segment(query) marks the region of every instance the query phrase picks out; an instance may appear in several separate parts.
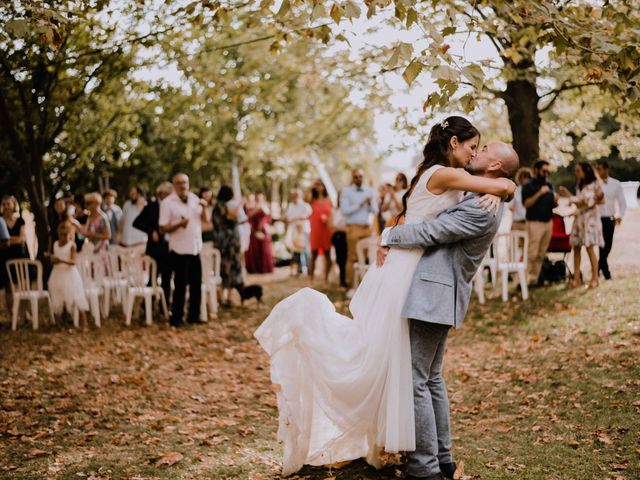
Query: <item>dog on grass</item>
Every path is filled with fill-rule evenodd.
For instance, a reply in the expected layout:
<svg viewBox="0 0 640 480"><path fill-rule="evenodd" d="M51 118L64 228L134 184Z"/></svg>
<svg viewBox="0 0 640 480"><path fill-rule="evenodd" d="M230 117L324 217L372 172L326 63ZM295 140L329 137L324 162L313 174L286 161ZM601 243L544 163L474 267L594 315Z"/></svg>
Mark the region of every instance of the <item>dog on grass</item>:
<svg viewBox="0 0 640 480"><path fill-rule="evenodd" d="M250 285L244 285L236 288L241 298L241 303L244 307L244 301L252 298L256 299L258 304L262 304L262 300L263 290L262 286L255 284Z"/></svg>

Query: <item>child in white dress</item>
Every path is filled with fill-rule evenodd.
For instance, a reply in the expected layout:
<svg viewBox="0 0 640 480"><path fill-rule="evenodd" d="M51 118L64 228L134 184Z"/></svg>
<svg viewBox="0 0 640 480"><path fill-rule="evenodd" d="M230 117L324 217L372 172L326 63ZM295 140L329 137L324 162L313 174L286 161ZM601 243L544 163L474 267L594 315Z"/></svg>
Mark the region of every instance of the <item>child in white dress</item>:
<svg viewBox="0 0 640 480"><path fill-rule="evenodd" d="M63 222L58 225L57 231L59 240L54 243L52 257L53 269L48 283L54 314L61 315L65 309L72 315L75 307L82 313L84 322L84 312L89 309L81 276L76 266L77 253L74 238L74 228L69 222Z"/></svg>

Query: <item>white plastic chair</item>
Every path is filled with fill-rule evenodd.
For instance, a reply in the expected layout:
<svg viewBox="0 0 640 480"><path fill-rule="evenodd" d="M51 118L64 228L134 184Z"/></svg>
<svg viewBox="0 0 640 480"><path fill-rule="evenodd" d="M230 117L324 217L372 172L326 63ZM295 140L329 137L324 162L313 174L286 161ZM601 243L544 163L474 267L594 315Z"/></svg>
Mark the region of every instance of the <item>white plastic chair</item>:
<svg viewBox="0 0 640 480"><path fill-rule="evenodd" d="M497 246L494 242L485 255L473 279L474 290L478 297L478 301L482 306L485 302L485 279L484 275L487 268L489 269L491 283L494 290L497 286L497 260L495 254Z"/></svg>
<svg viewBox="0 0 640 480"><path fill-rule="evenodd" d="M100 296L106 295L103 288L103 284L105 265L105 260L101 255L85 254L81 254L77 256L76 265L80 273L83 283L85 293L94 322L97 327L101 327ZM75 328L79 327L79 312L76 306L73 313L73 320Z"/></svg>
<svg viewBox="0 0 640 480"><path fill-rule="evenodd" d="M212 314L217 314L218 308L218 286L222 284L221 271L221 252L217 249L203 249L201 253L202 271L202 279L201 286L202 292L200 310L200 318L204 321L208 321L208 314L207 307Z"/></svg>
<svg viewBox="0 0 640 480"><path fill-rule="evenodd" d="M51 321L55 325L55 321L49 292L43 289L43 271L41 262L36 260L22 259L14 259L6 262L6 267L10 283L10 286L13 297L12 318L12 330L16 330L20 303L24 300L31 303L31 314L32 326L34 330L38 330L38 303L40 299L46 299L48 303ZM32 272L35 268L35 289L33 283Z"/></svg>
<svg viewBox="0 0 640 480"><path fill-rule="evenodd" d="M168 319L168 310L163 289L157 283L157 265L154 259L146 255L141 257L125 257L125 269L127 277L128 285L126 297L126 325L130 326L136 297L143 297L145 305L145 320L147 325L152 325L153 299L157 298L160 303L165 318Z"/></svg>
<svg viewBox="0 0 640 480"><path fill-rule="evenodd" d="M118 304L122 305L124 311L126 304L126 296L128 285L124 264L129 255L126 251L118 249L111 249L105 253L106 275L103 280L104 296L104 310L105 316L109 316L111 299L114 298L114 304Z"/></svg>
<svg viewBox="0 0 640 480"><path fill-rule="evenodd" d="M356 245L356 256L357 260L354 264L354 282L353 289L357 288L362 279L366 273L370 265L375 265L376 259L377 237L368 237L358 241Z"/></svg>
<svg viewBox="0 0 640 480"><path fill-rule="evenodd" d="M504 234L499 234L496 238L495 244L500 242L497 254L497 269L501 276L502 292L502 300L507 302L509 298L508 291L508 284L510 273L517 273L520 285L523 300L528 300L527 269L528 258L527 256L529 239L527 233L523 231L512 231Z"/></svg>

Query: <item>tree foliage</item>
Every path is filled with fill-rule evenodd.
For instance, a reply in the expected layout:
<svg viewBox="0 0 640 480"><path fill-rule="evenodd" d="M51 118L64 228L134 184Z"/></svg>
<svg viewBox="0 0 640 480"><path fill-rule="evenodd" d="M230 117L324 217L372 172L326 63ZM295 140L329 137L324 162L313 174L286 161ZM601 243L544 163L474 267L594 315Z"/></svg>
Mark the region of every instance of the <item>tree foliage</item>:
<svg viewBox="0 0 640 480"><path fill-rule="evenodd" d="M199 184L230 181L230 163L235 159L243 166L247 180L261 187L270 187L264 172L288 179L294 171L301 176L312 149L333 162L371 156L373 111L350 100L358 72L347 78L333 73L340 59L322 54L314 36L322 29L313 29L290 40L268 22L252 22L246 5L225 12L225 22L214 20L222 11L207 7L207 15L198 13L204 8L173 2L146 5L141 2L112 1L86 2L47 2L45 10L11 1L0 6L0 21L4 25L0 38L0 127L0 143L5 147L2 162L10 172L3 190L25 189L35 214L40 246L46 246L47 228L45 207L49 196L62 187L86 191L108 182L124 191L131 182L142 179L151 187L178 169L191 173ZM149 68L164 68L183 81L147 81ZM384 96L381 92L366 99L373 104ZM26 30L33 23L43 30ZM287 41L287 50L278 46ZM169 6L173 11L157 10Z"/></svg>

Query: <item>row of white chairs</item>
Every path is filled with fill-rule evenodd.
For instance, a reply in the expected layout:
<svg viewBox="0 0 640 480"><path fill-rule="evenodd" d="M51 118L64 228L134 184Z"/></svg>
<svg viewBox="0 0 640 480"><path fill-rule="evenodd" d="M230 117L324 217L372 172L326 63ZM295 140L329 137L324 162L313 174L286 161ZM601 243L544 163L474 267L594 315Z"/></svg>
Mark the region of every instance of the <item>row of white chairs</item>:
<svg viewBox="0 0 640 480"><path fill-rule="evenodd" d="M129 251L117 249L99 254L78 254L76 265L80 273L91 316L96 326L101 327L101 317L108 317L113 303L122 305L126 325L130 326L136 299L143 299L145 309L145 324L152 325L153 302L158 303L164 317L168 318L167 300L163 289L157 280L157 264L153 258ZM38 302L45 299L48 303L51 322L55 323L49 292L43 287L43 268L40 261L25 259L15 259L7 262L6 266L14 301L11 314L12 329L16 330L20 305L24 301L31 304L31 320L34 331L39 325ZM207 321L210 313L216 315L218 308L218 289L221 283L221 255L218 249L204 249L201 255L202 265L202 298L200 306L200 318ZM74 326L79 327L79 311L77 306L72 313Z"/></svg>

